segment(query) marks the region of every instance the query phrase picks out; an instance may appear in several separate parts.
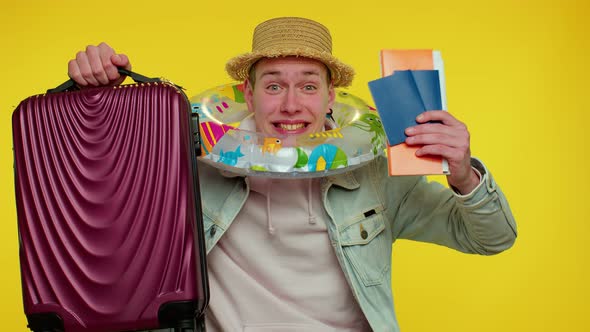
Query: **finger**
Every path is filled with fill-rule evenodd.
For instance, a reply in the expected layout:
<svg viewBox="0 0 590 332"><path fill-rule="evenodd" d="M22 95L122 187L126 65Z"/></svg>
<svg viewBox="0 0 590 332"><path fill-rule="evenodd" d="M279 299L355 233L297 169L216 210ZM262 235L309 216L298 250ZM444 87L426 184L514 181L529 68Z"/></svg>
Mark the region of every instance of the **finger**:
<svg viewBox="0 0 590 332"><path fill-rule="evenodd" d="M461 131L459 131L454 127L438 123L425 123L414 126L405 129L405 134L408 136L413 136L417 135L424 134L436 133L449 135L454 136L461 136Z"/></svg>
<svg viewBox="0 0 590 332"><path fill-rule="evenodd" d="M83 78L81 74L80 69L76 60L73 59L68 62L68 76L75 82L80 86L87 86L88 82Z"/></svg>
<svg viewBox="0 0 590 332"><path fill-rule="evenodd" d="M101 53L102 50L99 47L90 45L86 48L86 52L93 76L99 83L101 85L106 85L110 82L104 67L102 57L104 56Z"/></svg>
<svg viewBox="0 0 590 332"><path fill-rule="evenodd" d="M101 63L101 65L108 80L108 84L120 78L120 74L118 72L117 68L117 64L112 61L113 55L115 55L115 50L105 43L103 42L98 45L98 51Z"/></svg>
<svg viewBox="0 0 590 332"><path fill-rule="evenodd" d="M405 141L408 145L443 145L448 146L453 148L466 149L468 148L468 142L458 137L445 134L435 133L433 134L422 134L420 135L407 137Z"/></svg>
<svg viewBox="0 0 590 332"><path fill-rule="evenodd" d="M120 67L122 67L128 70L131 70L131 64L129 61L128 57L124 54L116 54L112 56L111 55L111 60L115 66Z"/></svg>
<svg viewBox="0 0 590 332"><path fill-rule="evenodd" d="M433 145L426 145L419 149L415 153L417 157L428 155L436 156L440 156L452 163L454 161L460 161L465 159L468 152L448 146L441 144L435 144Z"/></svg>
<svg viewBox="0 0 590 332"><path fill-rule="evenodd" d="M87 83L87 85L98 86L99 84L97 80L95 78L92 72L92 71L86 52L82 51L78 52L76 56L76 60L78 67L80 71L80 74Z"/></svg>
<svg viewBox="0 0 590 332"><path fill-rule="evenodd" d="M128 59L125 55L117 54L115 54L111 56L111 61L117 68L113 69L117 71L117 75L120 77L116 80L112 82L117 85L122 83L125 79L125 76L121 75L118 71L118 68L123 67L124 68L128 70L131 70L131 66Z"/></svg>
<svg viewBox="0 0 590 332"><path fill-rule="evenodd" d="M423 123L433 121L440 121L444 124L451 125L458 125L462 123L449 113L449 112L439 110L435 111L426 111L422 113L415 118L418 123Z"/></svg>

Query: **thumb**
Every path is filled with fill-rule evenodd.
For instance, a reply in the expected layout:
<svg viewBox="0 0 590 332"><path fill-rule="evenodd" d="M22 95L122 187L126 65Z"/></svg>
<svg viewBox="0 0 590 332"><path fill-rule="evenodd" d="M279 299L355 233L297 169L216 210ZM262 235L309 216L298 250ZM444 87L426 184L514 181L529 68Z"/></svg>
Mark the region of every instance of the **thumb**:
<svg viewBox="0 0 590 332"><path fill-rule="evenodd" d="M128 70L131 70L131 65L127 56L123 54L115 54L111 56L111 60L114 65L118 67L122 67Z"/></svg>

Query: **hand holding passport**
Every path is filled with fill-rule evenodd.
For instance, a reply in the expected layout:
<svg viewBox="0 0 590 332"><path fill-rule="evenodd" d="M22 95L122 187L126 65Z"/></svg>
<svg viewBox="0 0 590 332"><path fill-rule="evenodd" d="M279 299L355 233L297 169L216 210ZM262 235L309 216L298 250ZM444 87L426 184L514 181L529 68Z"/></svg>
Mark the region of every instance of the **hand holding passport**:
<svg viewBox="0 0 590 332"><path fill-rule="evenodd" d="M416 157L415 152L421 147L417 146L409 146L404 143L406 138L405 129L417 125L416 117L425 111L432 110L446 110L446 99L444 75L442 59L439 51L427 50L381 50L381 58L382 78L369 82L369 87L382 122L388 141L387 153L388 157L389 175L416 175L449 174L448 162L439 156L428 156Z"/></svg>

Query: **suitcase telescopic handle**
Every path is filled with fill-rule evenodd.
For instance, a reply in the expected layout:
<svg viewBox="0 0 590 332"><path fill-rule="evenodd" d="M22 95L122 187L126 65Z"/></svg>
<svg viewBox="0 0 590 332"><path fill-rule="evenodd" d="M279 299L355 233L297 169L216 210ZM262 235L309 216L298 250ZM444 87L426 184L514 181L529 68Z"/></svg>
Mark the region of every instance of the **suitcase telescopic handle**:
<svg viewBox="0 0 590 332"><path fill-rule="evenodd" d="M161 78L152 78L144 76L126 69L122 68L118 68L118 72L122 75L131 77L136 83L143 83L162 82ZM75 90L79 89L77 85L73 79L69 79L69 80L60 85L55 88L47 90L47 93L54 93Z"/></svg>

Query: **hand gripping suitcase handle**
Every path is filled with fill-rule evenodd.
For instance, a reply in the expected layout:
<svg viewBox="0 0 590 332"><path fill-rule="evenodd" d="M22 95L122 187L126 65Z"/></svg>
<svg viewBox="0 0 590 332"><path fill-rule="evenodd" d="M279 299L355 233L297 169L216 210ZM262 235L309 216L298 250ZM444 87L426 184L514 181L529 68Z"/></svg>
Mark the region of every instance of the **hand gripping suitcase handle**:
<svg viewBox="0 0 590 332"><path fill-rule="evenodd" d="M122 75L131 77L136 83L143 83L162 82L161 78L150 78L131 71L123 68L118 68L118 72ZM79 89L77 85L73 79L69 79L69 80L60 85L55 88L47 90L47 93L54 93L75 90Z"/></svg>

